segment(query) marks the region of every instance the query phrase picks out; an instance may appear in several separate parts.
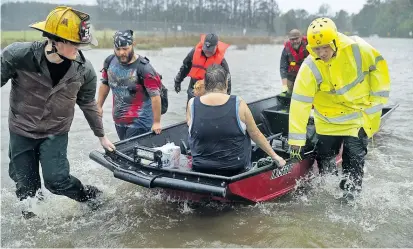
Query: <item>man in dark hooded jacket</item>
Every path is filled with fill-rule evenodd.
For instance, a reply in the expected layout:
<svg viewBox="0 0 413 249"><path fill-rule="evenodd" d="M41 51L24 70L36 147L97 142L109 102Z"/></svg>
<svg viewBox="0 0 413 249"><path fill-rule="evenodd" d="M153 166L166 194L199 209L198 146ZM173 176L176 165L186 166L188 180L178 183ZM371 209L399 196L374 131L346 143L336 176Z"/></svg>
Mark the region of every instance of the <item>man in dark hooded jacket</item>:
<svg viewBox="0 0 413 249"><path fill-rule="evenodd" d="M103 147L110 151L115 149L114 145L106 138L95 100L96 88L96 74L91 62L85 59L80 49L84 45L97 45L97 41L91 35L89 29L89 15L66 6L60 6L51 11L46 20L29 26L42 32L47 41L25 42L16 42L6 47L3 51L1 57L1 84L2 88L11 78L9 121L10 140L9 145L9 174L16 184L16 195L20 200L41 195L39 191L41 187L41 181L39 173L39 164L41 164L45 188L54 194L64 195L79 202L88 202L94 199L101 191L94 186L84 185L75 177L69 174L69 163L67 157L68 135L74 116L76 103L82 110L91 128ZM25 218L31 218L36 214L24 209L22 213Z"/></svg>
<svg viewBox="0 0 413 249"><path fill-rule="evenodd" d="M216 64L221 65L229 74L229 68L227 63L224 57L227 49L229 45L220 41L219 40L217 34L212 33L205 35L206 34L201 35L201 39L199 43L190 51L184 60L182 65L178 73L175 78L175 90L178 94L181 90L181 83L187 76L191 77L187 91L188 97L188 102L194 95L194 86L197 81L204 79L206 69L212 64ZM231 94L231 78L229 78L227 94Z"/></svg>

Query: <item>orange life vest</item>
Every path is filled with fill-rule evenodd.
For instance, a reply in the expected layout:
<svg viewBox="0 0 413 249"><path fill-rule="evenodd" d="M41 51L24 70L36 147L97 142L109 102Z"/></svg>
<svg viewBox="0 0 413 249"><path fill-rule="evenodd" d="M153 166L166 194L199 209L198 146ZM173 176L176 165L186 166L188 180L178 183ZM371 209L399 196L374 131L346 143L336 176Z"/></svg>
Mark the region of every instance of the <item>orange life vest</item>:
<svg viewBox="0 0 413 249"><path fill-rule="evenodd" d="M289 41L288 40L285 44L286 49L287 48L289 56L289 65L288 72L296 73L298 72L301 65L304 60L309 54L307 50L306 51L307 39L304 35L302 39L302 44L300 45L298 53L297 52L292 46L291 42Z"/></svg>
<svg viewBox="0 0 413 249"><path fill-rule="evenodd" d="M192 60L192 67L188 75L190 77L197 80L201 80L204 79L206 70L209 66L213 64L217 64L220 65L224 57L226 49L231 45L218 41L218 42L216 51L214 55L208 58L203 55L202 54L202 49L206 35L204 34L203 34L199 43L196 45L194 53Z"/></svg>

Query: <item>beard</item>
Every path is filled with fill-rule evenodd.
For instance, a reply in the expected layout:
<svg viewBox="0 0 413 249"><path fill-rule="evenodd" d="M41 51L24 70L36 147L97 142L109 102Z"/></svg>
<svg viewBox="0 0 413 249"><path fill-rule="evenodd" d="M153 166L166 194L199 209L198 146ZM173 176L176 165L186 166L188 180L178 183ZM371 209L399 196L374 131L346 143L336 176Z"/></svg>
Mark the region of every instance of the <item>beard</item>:
<svg viewBox="0 0 413 249"><path fill-rule="evenodd" d="M129 63L132 59L134 55L134 49L133 47L130 53L129 53L125 56L118 56L115 52L116 57L117 57L119 62L122 64L129 64Z"/></svg>
<svg viewBox="0 0 413 249"><path fill-rule="evenodd" d="M292 44L292 47L296 50L300 47L301 43L300 41L300 43L296 43Z"/></svg>

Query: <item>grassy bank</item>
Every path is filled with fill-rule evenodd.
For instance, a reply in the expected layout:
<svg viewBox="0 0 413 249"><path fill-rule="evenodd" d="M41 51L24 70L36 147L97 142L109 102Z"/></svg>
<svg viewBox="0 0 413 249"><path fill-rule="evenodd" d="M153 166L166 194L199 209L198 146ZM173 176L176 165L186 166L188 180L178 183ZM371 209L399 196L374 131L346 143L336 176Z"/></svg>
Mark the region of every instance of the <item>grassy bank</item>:
<svg viewBox="0 0 413 249"><path fill-rule="evenodd" d="M193 46L200 40L199 34L176 34L172 33L164 34L166 33L148 34L136 32L135 39L137 43L136 49L142 49L153 50L170 47L188 47ZM261 44L282 44L284 38L253 36L255 37L243 36L219 36L221 41L237 46L241 48L248 45ZM42 39L40 32L31 30L29 31L1 31L1 49L14 42L21 41L33 41ZM98 48L113 48L113 42L112 37L115 31L98 31L94 33L99 42Z"/></svg>

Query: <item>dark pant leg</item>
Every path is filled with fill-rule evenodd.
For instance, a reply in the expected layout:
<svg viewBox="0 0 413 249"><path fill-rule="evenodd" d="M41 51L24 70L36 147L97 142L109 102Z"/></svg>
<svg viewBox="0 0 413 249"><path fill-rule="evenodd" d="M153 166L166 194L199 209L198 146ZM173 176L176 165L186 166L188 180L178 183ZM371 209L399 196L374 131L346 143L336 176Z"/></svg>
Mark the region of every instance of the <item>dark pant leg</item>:
<svg viewBox="0 0 413 249"><path fill-rule="evenodd" d="M317 134L318 141L316 146L317 152L316 158L320 174L333 173L337 174L337 169L336 158L340 150L343 141L343 137L338 136L334 136L322 135Z"/></svg>
<svg viewBox="0 0 413 249"><path fill-rule="evenodd" d="M146 133L150 131L150 129L142 128L125 127L125 132L124 139L127 139L136 136Z"/></svg>
<svg viewBox="0 0 413 249"><path fill-rule="evenodd" d="M191 79L188 86L187 93L187 104L191 98L195 97L194 92L194 86L197 81L198 80L196 80L192 78Z"/></svg>
<svg viewBox="0 0 413 249"><path fill-rule="evenodd" d="M196 96L188 94L187 99L187 103L186 104L188 107L189 100L194 97Z"/></svg>
<svg viewBox="0 0 413 249"><path fill-rule="evenodd" d="M119 125L115 125L116 130L119 138L120 140L124 140L125 139L126 131L126 127L120 126Z"/></svg>
<svg viewBox="0 0 413 249"><path fill-rule="evenodd" d="M40 145L40 160L42 168L45 187L54 194L66 196L77 201L85 201L88 199L84 187L80 181L80 180L69 174L70 166L67 157L68 134L64 134L62 135L52 136L44 140Z"/></svg>
<svg viewBox="0 0 413 249"><path fill-rule="evenodd" d="M38 140L29 138L10 132L9 153L10 162L9 165L9 175L12 180L16 183L16 194L19 199L22 200L28 197L34 197L36 193L41 187L41 179L39 173L39 160L38 147L42 140Z"/></svg>
<svg viewBox="0 0 413 249"><path fill-rule="evenodd" d="M363 129L361 129L358 137L351 137L349 136L344 138L343 153L343 161L342 166L345 179L341 181L340 186L343 190L352 190L356 189L360 190L362 185L362 179L364 175L364 171L365 157L367 154L368 139L366 134Z"/></svg>
<svg viewBox="0 0 413 249"><path fill-rule="evenodd" d="M287 93L291 95L293 91L294 83L294 81L288 80L287 81Z"/></svg>

